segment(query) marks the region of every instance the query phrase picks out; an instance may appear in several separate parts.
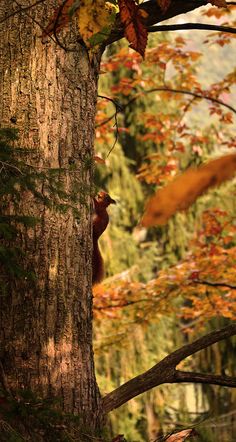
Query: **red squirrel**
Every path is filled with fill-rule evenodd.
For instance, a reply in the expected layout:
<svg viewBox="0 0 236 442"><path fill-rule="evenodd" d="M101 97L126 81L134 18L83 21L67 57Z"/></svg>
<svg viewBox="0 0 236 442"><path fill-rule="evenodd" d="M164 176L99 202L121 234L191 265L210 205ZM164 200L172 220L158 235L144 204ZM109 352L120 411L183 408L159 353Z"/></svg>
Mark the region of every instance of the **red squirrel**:
<svg viewBox="0 0 236 442"><path fill-rule="evenodd" d="M92 221L93 229L93 246L92 269L92 285L99 283L103 279L104 275L104 268L103 259L99 248L98 241L99 238L105 230L109 222L109 216L107 211L107 207L111 204L116 204L116 201L111 198L108 193L104 192L105 191L100 191L97 196L93 199L94 203L94 212Z"/></svg>

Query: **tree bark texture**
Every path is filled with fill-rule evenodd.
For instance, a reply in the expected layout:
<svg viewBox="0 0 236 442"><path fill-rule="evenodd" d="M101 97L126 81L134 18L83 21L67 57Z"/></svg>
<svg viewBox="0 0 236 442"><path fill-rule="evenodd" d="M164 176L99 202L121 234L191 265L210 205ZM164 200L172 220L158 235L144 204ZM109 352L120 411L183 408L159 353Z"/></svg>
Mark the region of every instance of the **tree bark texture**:
<svg viewBox="0 0 236 442"><path fill-rule="evenodd" d="M40 170L46 171L54 168L62 170L55 178L69 194L75 193L77 197L75 204L80 216L75 217L70 209L63 213L50 209L43 203L39 204L29 192L23 192L20 204L21 214L38 217L39 221L34 228L21 228L21 234L15 241L26 252L25 265L36 272L36 282L12 280L8 282L8 294L0 299L0 331L1 347L0 354L5 380L10 390L27 389L44 397L48 395L59 397L62 401L64 411L80 415L85 423L96 426L94 419L98 409L99 395L94 372L92 342L91 231L90 203L95 109L96 105L98 65L90 62L86 50L79 44L76 25L60 33L60 39L64 37L65 50L49 38L42 44L42 26L46 26L59 2L49 0L31 9L13 16L0 25L0 121L1 127L13 127L12 120L19 131L19 145L33 151L28 160ZM0 20L19 7L18 1L0 0ZM46 197L48 192L42 182L40 190ZM9 204L9 213L14 213L14 208ZM28 6L30 2L21 2L21 6Z"/></svg>

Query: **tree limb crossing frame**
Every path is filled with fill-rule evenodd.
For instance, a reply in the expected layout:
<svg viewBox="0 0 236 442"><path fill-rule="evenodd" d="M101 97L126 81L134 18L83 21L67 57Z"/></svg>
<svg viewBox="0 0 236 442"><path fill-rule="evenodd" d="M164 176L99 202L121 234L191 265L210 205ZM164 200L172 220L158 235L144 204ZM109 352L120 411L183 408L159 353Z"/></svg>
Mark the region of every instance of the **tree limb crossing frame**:
<svg viewBox="0 0 236 442"><path fill-rule="evenodd" d="M218 385L236 388L236 377L192 372L187 372L176 370L176 366L187 357L220 341L236 335L236 322L226 327L210 333L198 339L191 343L181 347L164 358L150 369L125 383L105 396L102 400L102 408L106 414L119 407L131 399L159 385L167 383L181 383L186 382Z"/></svg>

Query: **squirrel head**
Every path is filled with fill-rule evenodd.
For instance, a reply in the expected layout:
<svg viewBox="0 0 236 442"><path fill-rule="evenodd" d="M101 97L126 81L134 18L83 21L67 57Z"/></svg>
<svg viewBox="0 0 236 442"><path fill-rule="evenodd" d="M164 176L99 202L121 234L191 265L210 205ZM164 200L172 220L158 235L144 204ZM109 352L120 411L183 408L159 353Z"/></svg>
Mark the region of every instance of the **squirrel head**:
<svg viewBox="0 0 236 442"><path fill-rule="evenodd" d="M95 199L100 206L107 207L111 204L116 204L116 202L115 200L111 198L109 194L103 191L100 191L96 197Z"/></svg>

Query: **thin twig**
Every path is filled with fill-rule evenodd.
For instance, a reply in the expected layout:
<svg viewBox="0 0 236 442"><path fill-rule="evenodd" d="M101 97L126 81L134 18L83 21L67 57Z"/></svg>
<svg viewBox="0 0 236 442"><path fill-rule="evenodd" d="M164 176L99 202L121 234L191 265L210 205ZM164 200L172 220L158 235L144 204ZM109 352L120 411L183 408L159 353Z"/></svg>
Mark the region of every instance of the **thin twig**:
<svg viewBox="0 0 236 442"><path fill-rule="evenodd" d="M122 105L117 101L109 97L101 95L98 95L98 98L106 99L108 101L112 102L116 109L118 109L120 111L124 110L123 109L123 105Z"/></svg>
<svg viewBox="0 0 236 442"><path fill-rule="evenodd" d="M231 111L232 112L236 114L236 110L233 106L229 105L221 100L210 96L198 93L192 91L179 89L169 88L165 86L166 87L161 87L153 88L149 90L139 92L138 94L131 99L125 104L123 106L123 110L139 98L144 95L155 92L167 92L179 94L189 95L199 99L205 99L212 102L220 105L221 106L225 107ZM115 117L116 113L115 113L100 123L96 125L96 128L105 125ZM120 111L116 112L119 113Z"/></svg>

